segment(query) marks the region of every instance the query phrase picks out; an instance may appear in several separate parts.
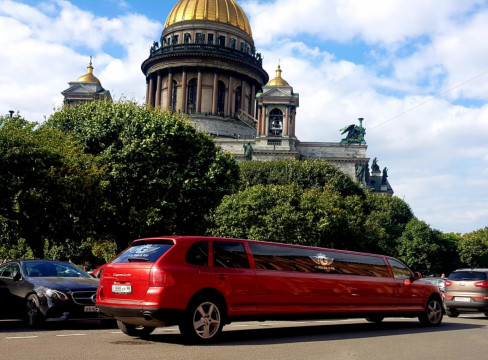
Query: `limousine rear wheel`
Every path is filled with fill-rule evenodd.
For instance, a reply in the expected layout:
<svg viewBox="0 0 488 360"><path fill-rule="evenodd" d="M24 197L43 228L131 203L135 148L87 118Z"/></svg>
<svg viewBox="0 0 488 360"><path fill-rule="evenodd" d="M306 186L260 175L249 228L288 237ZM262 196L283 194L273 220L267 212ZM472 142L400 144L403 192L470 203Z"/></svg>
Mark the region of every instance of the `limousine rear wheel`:
<svg viewBox="0 0 488 360"><path fill-rule="evenodd" d="M117 320L117 324L120 330L127 335L132 336L142 337L146 336L150 334L154 331L155 327L143 326L141 325L139 326L125 323L121 321Z"/></svg>
<svg viewBox="0 0 488 360"><path fill-rule="evenodd" d="M198 298L190 302L179 326L181 334L189 341L203 343L213 341L221 333L224 323L223 319L224 315L223 311L224 307L221 302L214 298Z"/></svg>
<svg viewBox="0 0 488 360"><path fill-rule="evenodd" d="M423 314L419 316L419 320L422 325L429 326L438 326L441 324L443 316L443 310L441 300L435 297L431 297L428 301L425 310Z"/></svg>

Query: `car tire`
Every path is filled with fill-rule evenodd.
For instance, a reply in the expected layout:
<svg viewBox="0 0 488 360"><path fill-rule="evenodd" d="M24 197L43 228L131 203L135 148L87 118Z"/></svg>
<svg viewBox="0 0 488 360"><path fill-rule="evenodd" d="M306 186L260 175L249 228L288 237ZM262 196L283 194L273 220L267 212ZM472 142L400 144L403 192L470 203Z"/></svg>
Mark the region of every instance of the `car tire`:
<svg viewBox="0 0 488 360"><path fill-rule="evenodd" d="M30 294L26 301L26 308L25 321L28 327L36 327L44 322L45 318L41 311L40 307L39 298L34 294Z"/></svg>
<svg viewBox="0 0 488 360"><path fill-rule="evenodd" d="M423 313L419 316L419 320L422 325L431 327L438 326L441 324L443 316L443 308L441 300L436 297L431 297L428 301L425 309Z"/></svg>
<svg viewBox="0 0 488 360"><path fill-rule="evenodd" d="M144 326L140 325L134 325L122 322L118 320L117 321L117 325L121 331L127 335L135 337L144 337L150 335L155 329L155 327Z"/></svg>
<svg viewBox="0 0 488 360"><path fill-rule="evenodd" d="M484 312L484 315L488 317L488 312Z"/></svg>
<svg viewBox="0 0 488 360"><path fill-rule="evenodd" d="M365 319L369 322L373 323L377 323L377 324L382 322L384 319L384 317L380 316L371 316L373 317L368 317Z"/></svg>
<svg viewBox="0 0 488 360"><path fill-rule="evenodd" d="M192 343L210 343L219 337L223 327L225 314L224 312L225 306L221 301L213 297L207 297L205 298L198 298L190 302L179 325L180 332L184 338Z"/></svg>
<svg viewBox="0 0 488 360"><path fill-rule="evenodd" d="M454 318L459 316L460 313L459 312L454 310L446 309L446 315L449 317L454 317Z"/></svg>

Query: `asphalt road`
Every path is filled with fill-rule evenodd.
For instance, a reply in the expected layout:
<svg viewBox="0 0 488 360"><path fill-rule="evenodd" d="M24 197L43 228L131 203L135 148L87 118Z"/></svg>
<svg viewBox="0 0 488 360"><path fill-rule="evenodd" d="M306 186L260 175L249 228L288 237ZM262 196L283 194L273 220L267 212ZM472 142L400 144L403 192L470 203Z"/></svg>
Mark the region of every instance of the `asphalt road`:
<svg viewBox="0 0 488 360"><path fill-rule="evenodd" d="M442 325L437 328L423 328L416 319L399 319L389 318L380 324L373 324L361 319L338 321L312 321L290 322L285 321L236 323L225 326L220 343L204 346L187 345L182 342L177 327L159 328L146 340L128 337L115 327L105 326L98 321L90 321L63 323L49 323L47 327L35 331L25 328L20 321L0 321L0 359L73 360L172 359L218 360L222 359L283 360L313 359L354 360L403 360L408 359L423 360L440 359L445 360L488 359L488 318L482 315L474 314L451 318L445 317Z"/></svg>

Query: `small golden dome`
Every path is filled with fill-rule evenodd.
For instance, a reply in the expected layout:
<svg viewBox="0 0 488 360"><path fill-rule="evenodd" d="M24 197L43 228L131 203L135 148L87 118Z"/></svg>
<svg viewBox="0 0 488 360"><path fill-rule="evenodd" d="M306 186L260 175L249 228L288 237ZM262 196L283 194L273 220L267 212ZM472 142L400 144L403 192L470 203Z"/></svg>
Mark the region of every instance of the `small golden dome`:
<svg viewBox="0 0 488 360"><path fill-rule="evenodd" d="M281 75L282 71L280 67L280 65L278 65L278 67L276 71L276 77L272 80L268 82L266 86L290 86L287 81L282 78Z"/></svg>
<svg viewBox="0 0 488 360"><path fill-rule="evenodd" d="M247 16L240 6L236 2L235 0L180 0L173 8L166 20L165 28L178 22L194 20L206 20L229 24L239 28L252 37L252 31Z"/></svg>
<svg viewBox="0 0 488 360"><path fill-rule="evenodd" d="M93 75L92 59L90 56L90 60L89 65L87 68L87 70L88 70L86 74L81 76L77 79L77 82L97 83L101 86L101 83L99 79Z"/></svg>

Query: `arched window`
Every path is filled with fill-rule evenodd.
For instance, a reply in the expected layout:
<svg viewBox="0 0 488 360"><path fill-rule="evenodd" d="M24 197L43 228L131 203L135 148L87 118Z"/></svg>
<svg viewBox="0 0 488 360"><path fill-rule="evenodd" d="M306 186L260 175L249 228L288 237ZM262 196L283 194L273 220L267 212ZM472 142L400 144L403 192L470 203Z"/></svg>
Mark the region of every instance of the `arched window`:
<svg viewBox="0 0 488 360"><path fill-rule="evenodd" d="M235 103L234 112L237 113L238 113L241 105L242 94L242 90L241 86L239 86L236 88Z"/></svg>
<svg viewBox="0 0 488 360"><path fill-rule="evenodd" d="M177 101L177 83L174 79L172 85L172 93L171 104L171 108L172 112L174 112L176 111Z"/></svg>
<svg viewBox="0 0 488 360"><path fill-rule="evenodd" d="M282 136L283 130L283 113L281 110L275 108L275 109L271 110L269 114L269 136Z"/></svg>
<svg viewBox="0 0 488 360"><path fill-rule="evenodd" d="M187 112L190 114L194 114L196 111L196 107L197 87L197 79L191 79L188 84L187 105Z"/></svg>
<svg viewBox="0 0 488 360"><path fill-rule="evenodd" d="M218 89L217 108L217 112L219 116L224 116L225 114L225 92L226 88L225 84L221 81L219 81L218 84Z"/></svg>

